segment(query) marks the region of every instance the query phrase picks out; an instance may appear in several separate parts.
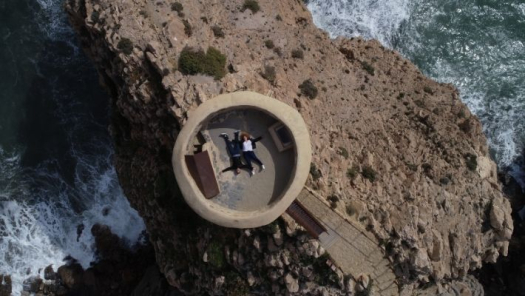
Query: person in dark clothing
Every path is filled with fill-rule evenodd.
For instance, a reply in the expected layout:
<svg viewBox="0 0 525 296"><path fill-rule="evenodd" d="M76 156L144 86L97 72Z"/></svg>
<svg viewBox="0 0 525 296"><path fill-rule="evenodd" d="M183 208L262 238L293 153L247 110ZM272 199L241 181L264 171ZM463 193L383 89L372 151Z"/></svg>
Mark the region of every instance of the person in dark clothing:
<svg viewBox="0 0 525 296"><path fill-rule="evenodd" d="M259 160L257 156L255 154L254 150L256 147L256 142L260 141L263 137L253 138L248 134L244 132L241 137L242 141L241 145L243 153L244 158L248 164L248 166L252 167L251 174L252 176L256 173L251 164L253 160L256 163L261 167L261 171L265 169L265 167L261 160Z"/></svg>
<svg viewBox="0 0 525 296"><path fill-rule="evenodd" d="M234 131L234 140L229 140L227 133L221 133L220 135L225 141L228 152L231 158L232 165L225 169L221 171L224 172L232 170L237 174L240 174L241 169L246 168L253 172L253 167L250 165L246 165L242 163L241 158L241 148L239 138L239 131Z"/></svg>

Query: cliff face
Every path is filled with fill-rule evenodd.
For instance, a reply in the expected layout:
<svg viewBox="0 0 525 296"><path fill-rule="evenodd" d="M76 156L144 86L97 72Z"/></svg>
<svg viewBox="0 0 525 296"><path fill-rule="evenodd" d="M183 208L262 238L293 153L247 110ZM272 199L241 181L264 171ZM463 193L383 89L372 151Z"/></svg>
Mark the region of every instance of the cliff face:
<svg viewBox="0 0 525 296"><path fill-rule="evenodd" d="M242 0L206 1L180 1L181 6L163 0L153 1L67 0L66 8L85 48L96 64L103 83L111 94L113 121L110 130L116 143L116 168L126 196L145 220L156 255L158 265L170 284L188 292L246 289L301 292L329 290L333 295L352 285L328 276L330 270L315 268L323 251L291 222L278 221L270 226L246 231L221 228L207 223L195 215L185 204L177 188L170 163L171 153L178 131L197 105L219 94L246 89L269 95L294 107L301 113L310 129L313 152L313 164L307 185L331 200L337 210L361 222L381 240L386 254L394 264L400 283L439 281L461 277L484 262L493 262L501 255L506 255L513 228L509 204L502 194L496 176L496 166L489 158L487 145L479 122L460 101L458 92L453 86L437 83L427 78L410 62L375 41L333 39L313 25L308 11L299 0L259 1L260 10L245 6ZM183 76L179 57L184 48L198 49L216 48L226 56L226 75L219 79L203 75Z"/></svg>

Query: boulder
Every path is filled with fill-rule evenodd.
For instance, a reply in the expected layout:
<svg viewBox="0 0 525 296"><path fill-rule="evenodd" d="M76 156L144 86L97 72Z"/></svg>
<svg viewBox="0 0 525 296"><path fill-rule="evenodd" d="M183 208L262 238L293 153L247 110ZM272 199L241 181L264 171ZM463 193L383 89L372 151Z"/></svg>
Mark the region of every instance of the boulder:
<svg viewBox="0 0 525 296"><path fill-rule="evenodd" d="M43 281L40 277L36 276L24 280L23 285L23 290L30 293L34 293L38 292Z"/></svg>
<svg viewBox="0 0 525 296"><path fill-rule="evenodd" d="M8 275L4 275L0 274L0 296L11 296L12 290L12 281L10 276Z"/></svg>
<svg viewBox="0 0 525 296"><path fill-rule="evenodd" d="M44 269L44 279L47 280L55 280L57 275L56 274L51 264Z"/></svg>
<svg viewBox="0 0 525 296"><path fill-rule="evenodd" d="M70 289L76 286L78 286L82 284L82 280L84 271L82 267L78 264L77 263L73 263L73 264L66 266L66 265L59 267L57 272L58 276L61 281L66 287Z"/></svg>
<svg viewBox="0 0 525 296"><path fill-rule="evenodd" d="M295 293L299 291L299 280L290 273L287 273L284 279L287 290L291 293Z"/></svg>

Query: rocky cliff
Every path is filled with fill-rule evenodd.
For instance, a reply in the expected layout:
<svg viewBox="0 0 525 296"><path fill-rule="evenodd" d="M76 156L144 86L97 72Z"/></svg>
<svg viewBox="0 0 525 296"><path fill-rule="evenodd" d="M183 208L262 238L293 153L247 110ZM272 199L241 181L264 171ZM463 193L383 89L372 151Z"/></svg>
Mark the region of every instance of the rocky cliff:
<svg viewBox="0 0 525 296"><path fill-rule="evenodd" d="M264 1L222 0L168 2L164 0L148 1L66 0L66 8L83 46L96 64L103 84L111 94L112 124L110 128L116 147L116 168L126 196L145 220L158 265L170 284L187 293L243 293L249 290L268 293L311 292L341 294L354 287L352 280L332 271L325 263L324 251L291 221L284 219L259 229L239 230L221 228L203 221L186 206L177 188L170 162L172 149L179 129L199 104L222 93L240 90L251 90L274 97L297 109L308 124L312 138L313 162L307 185L329 200L338 211L360 222L378 237L397 274L399 283L410 286L429 282L445 282L464 277L469 271L506 254L513 228L509 204L501 192L479 120L461 103L457 90L451 85L438 83L427 78L410 62L375 41L334 39L313 25L310 14L300 0Z"/></svg>

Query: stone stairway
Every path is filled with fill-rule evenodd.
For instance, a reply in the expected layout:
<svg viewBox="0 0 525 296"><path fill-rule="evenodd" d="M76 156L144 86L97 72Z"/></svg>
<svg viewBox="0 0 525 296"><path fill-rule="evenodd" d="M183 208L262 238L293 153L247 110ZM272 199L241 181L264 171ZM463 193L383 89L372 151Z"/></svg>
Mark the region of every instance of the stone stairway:
<svg viewBox="0 0 525 296"><path fill-rule="evenodd" d="M363 274L370 276L372 284L372 295L391 296L395 296L399 295L399 291L395 276L390 266L389 261L385 258L382 250L379 246L379 243L372 234L368 232L355 222L346 219L338 213L332 210L328 204L311 190L305 187L297 199L326 230L326 231L320 234L318 238L325 249L329 254L335 264L346 274L352 275L355 278Z"/></svg>

